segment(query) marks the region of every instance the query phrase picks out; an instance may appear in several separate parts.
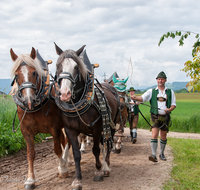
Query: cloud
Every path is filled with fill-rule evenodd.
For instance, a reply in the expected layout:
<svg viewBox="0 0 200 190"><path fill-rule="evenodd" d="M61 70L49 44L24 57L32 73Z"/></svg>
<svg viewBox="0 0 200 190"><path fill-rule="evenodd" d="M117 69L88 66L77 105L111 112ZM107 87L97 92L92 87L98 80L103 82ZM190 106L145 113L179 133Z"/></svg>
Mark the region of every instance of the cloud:
<svg viewBox="0 0 200 190"><path fill-rule="evenodd" d="M136 86L150 86L156 84L155 77L161 70L165 70L168 76L168 81L189 81L184 72L180 71L186 61L192 59L191 55L192 45L195 40L194 35L189 36L183 47L178 47L178 38L174 39L166 39L158 48L158 43L161 36L168 31L181 30L199 31L199 27L197 23L199 22L198 16L200 2L192 0L180 0L174 1L154 0L150 1L114 0L109 1L103 0L92 1L74 0L59 0L55 1L51 0L45 0L41 1L37 0L29 1L21 0L17 1L11 0L2 0L0 10L0 38L1 42L0 51L1 52L0 65L1 78L9 78L12 65L9 53L11 47L17 54L30 53L32 46L39 50L44 59L51 59L54 63L49 67L53 74L55 71L55 65L58 57L55 51L53 42L56 42L63 50L68 49L78 50L82 45L86 45L87 54L92 63L99 63L99 68L95 69L95 74L102 83L104 73L108 77L116 71L123 78L131 75L131 71L127 69L132 59L133 68L132 79L129 79L128 85L136 84Z"/></svg>

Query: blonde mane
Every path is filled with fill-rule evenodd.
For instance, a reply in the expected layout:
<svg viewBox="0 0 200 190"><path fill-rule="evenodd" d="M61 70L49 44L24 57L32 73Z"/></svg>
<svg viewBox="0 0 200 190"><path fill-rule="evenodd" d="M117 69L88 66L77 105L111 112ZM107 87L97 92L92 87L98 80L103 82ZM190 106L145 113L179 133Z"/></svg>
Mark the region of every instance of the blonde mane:
<svg viewBox="0 0 200 190"><path fill-rule="evenodd" d="M14 64L11 71L11 77L13 78L15 74L15 73L19 67L21 63L25 62L28 65L34 68L35 68L35 69L41 79L45 74L45 73L42 67L40 62L37 58L33 60L30 56L29 54L20 54L16 60L15 59Z"/></svg>

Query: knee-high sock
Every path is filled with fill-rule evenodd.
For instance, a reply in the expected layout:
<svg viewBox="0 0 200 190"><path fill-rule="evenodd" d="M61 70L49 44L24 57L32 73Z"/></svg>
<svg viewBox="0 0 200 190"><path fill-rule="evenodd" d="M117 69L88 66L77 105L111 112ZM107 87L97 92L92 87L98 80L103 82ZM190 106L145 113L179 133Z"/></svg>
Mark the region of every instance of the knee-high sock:
<svg viewBox="0 0 200 190"><path fill-rule="evenodd" d="M132 129L132 134L134 139L137 138L137 129L133 128L135 129Z"/></svg>
<svg viewBox="0 0 200 190"><path fill-rule="evenodd" d="M164 154L164 151L167 143L167 139L165 140L160 139L160 154Z"/></svg>
<svg viewBox="0 0 200 190"><path fill-rule="evenodd" d="M151 139L151 144L152 154L156 156L156 154L158 143L158 139Z"/></svg>

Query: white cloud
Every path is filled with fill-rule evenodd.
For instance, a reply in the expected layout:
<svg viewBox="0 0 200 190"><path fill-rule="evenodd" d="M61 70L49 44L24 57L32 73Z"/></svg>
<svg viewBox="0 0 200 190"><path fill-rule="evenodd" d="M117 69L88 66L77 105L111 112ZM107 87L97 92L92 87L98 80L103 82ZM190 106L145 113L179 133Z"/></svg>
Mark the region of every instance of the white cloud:
<svg viewBox="0 0 200 190"><path fill-rule="evenodd" d="M188 81L189 79L180 69L184 67L184 62L192 59L191 55L192 45L195 40L194 35L187 38L183 47L178 47L178 38L174 39L166 39L158 48L158 43L161 36L168 31L175 30L188 30L198 32L200 28L198 24L198 15L200 2L192 0L179 0L175 1L153 0L149 1L115 0L108 1L104 0L91 1L77 0L59 0L55 1L51 0L45 0L41 1L37 0L29 1L21 0L17 1L11 0L1 1L0 14L0 38L1 42L0 49L1 54L0 61L0 70L1 74L0 78L9 78L12 62L9 53L10 47L18 54L29 53L32 46L39 50L44 59L50 59L54 61L50 68L51 72L55 72L55 65L58 57L55 51L53 42L56 42L63 50L68 49L78 50L85 43L88 56L92 63L99 63L100 67L94 72L102 83L104 72L108 77L116 71L121 78L127 78L128 66L131 57L133 65L133 74L128 85L136 84L136 88L142 86L151 86L156 84L155 77L162 70L166 72L168 76L168 81ZM129 69L129 75L131 74Z"/></svg>

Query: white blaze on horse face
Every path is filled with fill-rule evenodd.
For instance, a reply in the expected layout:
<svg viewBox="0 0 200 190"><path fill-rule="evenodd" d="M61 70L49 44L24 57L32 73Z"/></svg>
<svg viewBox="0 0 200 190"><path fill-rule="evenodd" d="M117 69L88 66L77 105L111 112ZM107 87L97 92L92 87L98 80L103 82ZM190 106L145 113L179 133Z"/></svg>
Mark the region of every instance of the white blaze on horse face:
<svg viewBox="0 0 200 190"><path fill-rule="evenodd" d="M61 95L60 96L61 101L69 101L71 97L72 93L71 95L72 82L68 79L62 79L60 91ZM72 77L73 76L74 70L74 68L77 64L73 59L69 58L65 58L65 59L62 64L62 68L63 68L62 72L66 72L71 73Z"/></svg>
<svg viewBox="0 0 200 190"><path fill-rule="evenodd" d="M24 98L28 100L28 106L30 110L31 108L31 99L32 93L31 95L31 90L32 89L28 88L23 89L26 91L26 96ZM28 74L29 72L26 66L23 66L21 70L23 74L24 78L24 82L28 82Z"/></svg>

